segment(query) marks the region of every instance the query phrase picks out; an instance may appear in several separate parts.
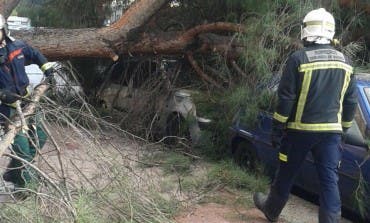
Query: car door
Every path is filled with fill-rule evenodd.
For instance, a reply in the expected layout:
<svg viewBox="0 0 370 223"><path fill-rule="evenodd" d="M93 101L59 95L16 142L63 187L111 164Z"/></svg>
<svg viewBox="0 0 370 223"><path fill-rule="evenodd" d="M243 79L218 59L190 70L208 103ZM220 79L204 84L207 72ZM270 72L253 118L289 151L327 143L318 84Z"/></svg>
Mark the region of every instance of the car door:
<svg viewBox="0 0 370 223"><path fill-rule="evenodd" d="M264 164L264 170L265 174L266 174L272 178L274 176L279 163L278 158L278 149L273 147L271 143L271 136L272 118L272 114L265 112L261 112L258 117L258 125L254 135L255 136L254 141L257 148L257 155L262 163Z"/></svg>
<svg viewBox="0 0 370 223"><path fill-rule="evenodd" d="M351 209L355 209L354 203L357 190L359 185L359 180L362 173L363 175L360 165L362 163L366 160L367 152L365 147L357 146L343 143L341 146L342 154L342 160L341 160L338 173L339 177L339 185L343 207L344 206ZM320 189L318 177L313 157L311 151L307 156L302 167L299 172L295 182L295 185L311 193L318 195Z"/></svg>
<svg viewBox="0 0 370 223"><path fill-rule="evenodd" d="M343 144L343 148L342 159L339 171L339 184L341 195L342 203L345 207L355 211L357 210L359 205L358 201L365 198L361 190L360 183L360 179L364 180L363 179L364 173L363 165L367 158L368 160L367 152L367 148L348 144Z"/></svg>

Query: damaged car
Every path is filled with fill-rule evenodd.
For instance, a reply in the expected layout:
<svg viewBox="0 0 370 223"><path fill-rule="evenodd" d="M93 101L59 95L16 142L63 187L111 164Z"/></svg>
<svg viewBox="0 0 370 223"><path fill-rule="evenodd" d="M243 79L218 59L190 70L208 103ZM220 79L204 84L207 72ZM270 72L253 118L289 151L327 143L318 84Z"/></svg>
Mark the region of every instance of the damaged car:
<svg viewBox="0 0 370 223"><path fill-rule="evenodd" d="M343 150L342 159L339 170L339 185L343 207L355 214L368 223L370 219L370 153L366 138L370 138L370 75L357 75L358 103L358 108L354 123L343 138L345 138L341 145ZM278 150L273 147L270 141L272 122L272 112L264 111L259 112L256 123L254 124L243 123L242 117L247 110L241 111L235 117L232 125L230 128L230 146L235 162L247 169L251 169L255 170L262 166L263 172L272 178L279 164L278 157ZM319 182L313 157L309 152L295 180L294 186L299 188L314 195L318 195L319 187Z"/></svg>
<svg viewBox="0 0 370 223"><path fill-rule="evenodd" d="M172 84L177 77L179 71L177 67L178 61L174 60L163 59L154 64L150 64L151 70L141 69L136 68L132 71L128 71L123 68L124 67L113 69L112 73L119 71L119 79L112 77L110 82L103 84L97 95L103 107L109 110L117 110L131 118L137 114L141 120L147 119L147 123L150 123L149 127L145 126L145 129L152 135L154 139L162 141L168 145L176 145L180 140L188 141L192 144L197 144L201 135L201 127L212 121L198 116L195 104L192 97L194 91L177 87ZM141 73L136 73L139 69Z"/></svg>

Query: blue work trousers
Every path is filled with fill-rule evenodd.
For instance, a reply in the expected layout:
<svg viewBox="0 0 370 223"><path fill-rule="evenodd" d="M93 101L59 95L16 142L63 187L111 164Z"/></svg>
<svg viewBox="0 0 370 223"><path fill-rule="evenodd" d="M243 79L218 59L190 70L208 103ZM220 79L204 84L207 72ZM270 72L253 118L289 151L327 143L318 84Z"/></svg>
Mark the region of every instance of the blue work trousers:
<svg viewBox="0 0 370 223"><path fill-rule="evenodd" d="M341 139L341 134L337 133L323 133L288 131L286 135L283 137L280 151L286 155L287 161L281 161L271 189L278 193L283 198L288 199L294 180L309 151L311 151L313 156L320 183L320 211L327 212L335 214L340 213L341 207L340 195L338 185L338 169L342 154Z"/></svg>

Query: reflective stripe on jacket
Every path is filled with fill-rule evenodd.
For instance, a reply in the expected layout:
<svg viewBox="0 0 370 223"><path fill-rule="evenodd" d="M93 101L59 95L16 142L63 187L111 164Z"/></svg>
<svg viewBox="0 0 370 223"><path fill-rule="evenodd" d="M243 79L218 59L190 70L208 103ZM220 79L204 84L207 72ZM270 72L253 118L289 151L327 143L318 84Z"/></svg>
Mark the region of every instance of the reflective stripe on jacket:
<svg viewBox="0 0 370 223"><path fill-rule="evenodd" d="M353 77L353 69L347 57L329 45L312 45L305 48L294 53L289 57L280 82L278 92L278 103L274 115L274 119L280 122L287 123L287 129L306 131L341 132L343 127L350 128L357 104L357 93L355 81Z"/></svg>

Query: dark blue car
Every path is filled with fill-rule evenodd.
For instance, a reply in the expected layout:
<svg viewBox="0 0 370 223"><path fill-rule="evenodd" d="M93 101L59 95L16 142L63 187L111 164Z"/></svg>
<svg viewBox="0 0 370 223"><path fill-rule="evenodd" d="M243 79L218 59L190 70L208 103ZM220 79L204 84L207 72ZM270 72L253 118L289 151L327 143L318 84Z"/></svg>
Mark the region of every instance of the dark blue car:
<svg viewBox="0 0 370 223"><path fill-rule="evenodd" d="M341 194L342 204L344 208L358 214L365 222L370 222L370 155L369 148L364 139L370 132L370 82L359 79L357 85L359 92L359 106L353 126L351 127L345 137L345 141L341 145L343 149L343 155L339 171L339 185ZM231 148L234 159L238 164L250 169L255 169L259 163L263 163L263 167L265 173L272 177L278 166L278 151L271 146L270 137L272 118L272 114L267 112L260 112L257 119L257 124L250 126L242 122L240 117L244 114L240 112L235 118L231 130ZM312 154L308 154L302 167L295 181L295 186L313 194L318 194L319 190L319 183Z"/></svg>

